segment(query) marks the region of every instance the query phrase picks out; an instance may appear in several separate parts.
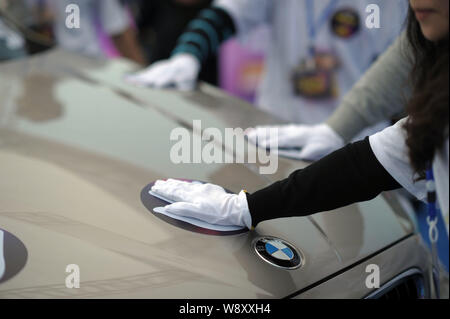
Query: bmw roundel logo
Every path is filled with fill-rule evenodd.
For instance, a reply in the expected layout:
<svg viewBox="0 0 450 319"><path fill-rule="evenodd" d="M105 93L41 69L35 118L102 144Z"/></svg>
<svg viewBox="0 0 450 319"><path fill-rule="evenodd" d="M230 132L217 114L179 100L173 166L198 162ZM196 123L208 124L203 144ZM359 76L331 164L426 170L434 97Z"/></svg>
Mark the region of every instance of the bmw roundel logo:
<svg viewBox="0 0 450 319"><path fill-rule="evenodd" d="M265 261L274 266L287 269L296 269L302 265L303 260L299 252L295 249L293 245L281 239L270 237L258 238L254 243L254 247L257 254Z"/></svg>

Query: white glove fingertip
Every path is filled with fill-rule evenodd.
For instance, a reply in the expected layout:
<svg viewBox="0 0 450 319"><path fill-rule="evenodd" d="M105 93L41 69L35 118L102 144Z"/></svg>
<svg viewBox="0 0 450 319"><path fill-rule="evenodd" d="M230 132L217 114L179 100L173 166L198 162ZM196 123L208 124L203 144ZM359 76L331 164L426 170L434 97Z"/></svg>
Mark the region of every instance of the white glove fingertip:
<svg viewBox="0 0 450 319"><path fill-rule="evenodd" d="M154 184L151 189L152 191L156 191L162 188L166 182L167 181L157 180Z"/></svg>
<svg viewBox="0 0 450 319"><path fill-rule="evenodd" d="M199 219L196 217L200 212L201 214L201 210L198 204L192 203L182 202L179 202L172 204L165 207L166 212L179 216L187 217L191 218L195 218Z"/></svg>

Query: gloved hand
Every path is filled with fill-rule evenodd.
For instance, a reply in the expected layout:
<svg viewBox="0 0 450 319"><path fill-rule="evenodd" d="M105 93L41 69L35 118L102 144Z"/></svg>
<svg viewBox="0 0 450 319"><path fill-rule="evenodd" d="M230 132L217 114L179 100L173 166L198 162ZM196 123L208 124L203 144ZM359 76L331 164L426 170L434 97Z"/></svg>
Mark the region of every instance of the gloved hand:
<svg viewBox="0 0 450 319"><path fill-rule="evenodd" d="M198 184L170 179L166 181L157 181L151 190L158 195L175 202L175 203L165 207L167 212L180 216L195 218L211 224L226 226L245 226L250 229L252 223L247 201L247 196L243 190L239 195L229 194L222 187L211 184Z"/></svg>
<svg viewBox="0 0 450 319"><path fill-rule="evenodd" d="M0 280L3 276L5 271L5 267L4 250L4 235L3 231L0 230Z"/></svg>
<svg viewBox="0 0 450 319"><path fill-rule="evenodd" d="M263 148L267 148L271 145L276 145L273 139L276 139L279 148L301 148L298 155L299 159L315 161L344 146L344 140L326 124L313 125L315 126L303 125L287 125L275 127L259 127L247 131L246 134L249 141ZM274 136L266 133L269 128L278 128L278 135Z"/></svg>
<svg viewBox="0 0 450 319"><path fill-rule="evenodd" d="M146 69L135 74L125 76L125 80L130 83L139 86L146 86L160 89L173 87L173 88L185 91L194 90L201 67L200 63L196 57L190 54L177 54L169 59L152 64Z"/></svg>

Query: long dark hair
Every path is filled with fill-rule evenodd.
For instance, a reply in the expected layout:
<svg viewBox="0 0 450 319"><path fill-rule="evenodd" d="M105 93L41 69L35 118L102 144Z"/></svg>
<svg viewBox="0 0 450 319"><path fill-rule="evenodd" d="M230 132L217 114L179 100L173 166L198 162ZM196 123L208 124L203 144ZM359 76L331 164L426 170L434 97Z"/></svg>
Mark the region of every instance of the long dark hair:
<svg viewBox="0 0 450 319"><path fill-rule="evenodd" d="M436 151L442 147L448 136L449 114L449 62L448 37L438 42L432 42L426 39L416 18L414 12L410 7L408 20L407 35L412 50L413 66L411 77L413 88L413 95L407 106L408 119L404 127L407 133L406 143L408 147L410 160L413 167L420 179L424 178L428 164L433 160Z"/></svg>

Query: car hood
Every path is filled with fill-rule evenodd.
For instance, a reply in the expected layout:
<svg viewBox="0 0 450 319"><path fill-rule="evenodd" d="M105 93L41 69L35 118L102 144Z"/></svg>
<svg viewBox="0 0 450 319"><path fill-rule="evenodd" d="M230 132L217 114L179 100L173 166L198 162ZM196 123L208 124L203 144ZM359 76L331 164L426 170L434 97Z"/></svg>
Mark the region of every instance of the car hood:
<svg viewBox="0 0 450 319"><path fill-rule="evenodd" d="M263 164L172 164L169 156L171 147L170 132L177 127L191 128L193 120L201 120L204 127L215 127L221 129L283 123L277 119L210 86L202 84L196 92L161 91L133 87L123 82L123 75L136 70L136 66L125 60L99 60L56 50L38 56L0 65L0 227L18 237L28 250L27 264L18 275L0 285L0 297L49 298L81 297L112 298L274 298L285 297L314 284L408 236L412 231L411 223L390 195L381 196L371 201L308 217L291 218L262 222L255 231L227 236L205 235L174 226L157 217L144 207L140 198L141 190L156 179L172 177L200 180L219 184L236 193L245 188L252 192L288 175L294 170L308 165L302 162L280 159L277 172L272 175L261 175L259 169ZM255 239L264 236L278 237L292 243L305 259L302 268L288 271L269 265L256 254L252 244ZM65 269L68 264L78 264L81 274L81 289L65 289Z"/></svg>

